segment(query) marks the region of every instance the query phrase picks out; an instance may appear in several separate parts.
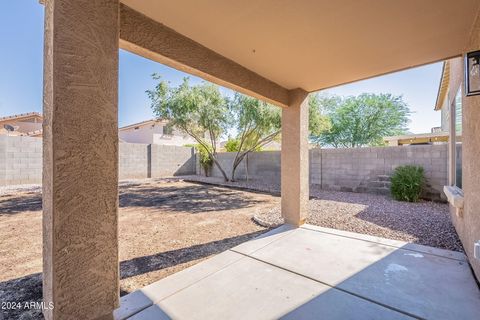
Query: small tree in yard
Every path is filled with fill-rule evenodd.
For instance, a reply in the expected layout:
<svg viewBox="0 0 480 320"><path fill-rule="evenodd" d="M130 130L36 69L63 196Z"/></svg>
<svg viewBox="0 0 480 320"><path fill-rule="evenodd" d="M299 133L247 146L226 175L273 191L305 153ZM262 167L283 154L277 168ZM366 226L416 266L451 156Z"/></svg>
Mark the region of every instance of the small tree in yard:
<svg viewBox="0 0 480 320"><path fill-rule="evenodd" d="M237 93L230 102L230 108L238 134L237 138L230 138L224 148L230 152L237 152L232 167L231 180L235 180L235 172L237 167L245 158L248 159L249 152L259 151L267 144L273 141L280 139L281 127L281 110L280 108L254 98ZM309 98L309 129L310 135L318 135L324 132L330 128L330 123L328 118L322 114L320 100L318 94L312 94Z"/></svg>
<svg viewBox="0 0 480 320"><path fill-rule="evenodd" d="M186 144L185 147L191 147L195 148L199 156L199 163L201 167L204 171L206 177L207 176L208 177L210 170L213 165L213 160L209 153L205 147L199 144Z"/></svg>
<svg viewBox="0 0 480 320"><path fill-rule="evenodd" d="M274 140L279 136L281 129L281 112L280 108L259 100L236 92L234 97L230 102L230 113L232 118L236 124L236 129L238 133L238 138L227 143L226 148L229 151L237 151L232 165L231 180L235 181L235 172L238 166L242 161L250 152L258 150L265 145Z"/></svg>
<svg viewBox="0 0 480 320"><path fill-rule="evenodd" d="M184 78L183 82L177 87L171 87L168 82L162 81L159 75L153 73L152 78L160 81L153 90L146 90L151 102L151 106L154 113L158 118L168 120L171 125L178 128L194 138L210 157L220 170L225 180L228 181L227 175L217 160L217 142L222 134L227 130L230 124L229 118L228 105L226 100L221 94L217 86L204 82L198 85L190 86L188 78Z"/></svg>

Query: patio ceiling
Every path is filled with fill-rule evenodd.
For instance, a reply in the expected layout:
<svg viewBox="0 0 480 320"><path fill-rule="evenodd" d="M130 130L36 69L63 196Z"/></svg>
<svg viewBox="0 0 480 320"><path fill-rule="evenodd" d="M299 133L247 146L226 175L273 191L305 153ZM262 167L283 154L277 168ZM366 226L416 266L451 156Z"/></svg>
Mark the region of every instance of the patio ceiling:
<svg viewBox="0 0 480 320"><path fill-rule="evenodd" d="M476 0L408 0L396 1L374 0L345 0L341 1L321 0L298 0L227 1L221 0L197 1L179 0L175 1L121 0L124 4L158 22L162 23L170 28L263 77L287 89L301 88L307 91L313 91L452 57L461 54L465 48L476 15L480 7L480 2Z"/></svg>

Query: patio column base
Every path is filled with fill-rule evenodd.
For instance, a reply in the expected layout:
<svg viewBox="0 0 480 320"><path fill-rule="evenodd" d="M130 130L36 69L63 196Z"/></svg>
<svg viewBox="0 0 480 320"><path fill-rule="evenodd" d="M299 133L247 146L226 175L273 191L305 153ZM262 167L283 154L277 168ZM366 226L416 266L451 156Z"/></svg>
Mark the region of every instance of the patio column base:
<svg viewBox="0 0 480 320"><path fill-rule="evenodd" d="M282 135L281 158L281 201L282 215L287 223L292 225L299 226L305 223L308 212L309 186L309 164L308 141L308 93L299 89L290 91L290 103L288 107L282 109Z"/></svg>
<svg viewBox="0 0 480 320"><path fill-rule="evenodd" d="M118 282L118 231L117 219L118 197L118 125L117 114L118 86L119 0L46 0L45 16L44 80L43 169L43 297L45 305L44 315L46 319L113 319L112 311L118 306L119 297Z"/></svg>

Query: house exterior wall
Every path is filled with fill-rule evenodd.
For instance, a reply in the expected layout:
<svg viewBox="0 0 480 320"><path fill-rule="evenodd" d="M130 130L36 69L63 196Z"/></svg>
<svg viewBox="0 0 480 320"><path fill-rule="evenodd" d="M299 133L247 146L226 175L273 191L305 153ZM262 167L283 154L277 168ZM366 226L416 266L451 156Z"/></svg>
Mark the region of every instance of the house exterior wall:
<svg viewBox="0 0 480 320"><path fill-rule="evenodd" d="M190 135L183 134L180 132L175 132L174 130L174 134L170 135L167 135L160 133L153 134L153 144L163 145L178 146L183 146L189 144L195 144L198 142L189 136Z"/></svg>
<svg viewBox="0 0 480 320"><path fill-rule="evenodd" d="M450 127L449 123L450 105L448 102L448 98L446 99L445 99L441 109L441 131L446 132L448 132Z"/></svg>
<svg viewBox="0 0 480 320"><path fill-rule="evenodd" d="M8 135L8 132L4 128L5 125L10 125L14 127L19 127L14 131L24 133L35 131L42 129L42 125L43 119L41 115L37 114L32 114L26 117L24 113L19 115L17 115L6 117L0 118L0 135Z"/></svg>
<svg viewBox="0 0 480 320"><path fill-rule="evenodd" d="M437 200L445 198L442 190L447 181L447 144L429 145L338 149L313 149L309 151L310 169L310 183L329 190L380 193L389 193L389 187L388 178L397 166L409 164L419 165L424 168L428 184L425 197ZM253 180L260 179L280 183L280 151L268 151L266 152L258 152L250 154L248 158L248 178ZM218 161L230 177L232 163L236 153L230 152L218 153ZM245 160L238 167L235 175L236 179L247 179L247 166ZM211 176L222 177L221 173L217 167L213 165ZM196 174L204 174L198 165Z"/></svg>
<svg viewBox="0 0 480 320"><path fill-rule="evenodd" d="M42 129L42 122L34 123L36 122L27 122L21 121L15 122L9 123L13 126L17 126L19 127L17 131L25 133Z"/></svg>
<svg viewBox="0 0 480 320"><path fill-rule="evenodd" d="M153 143L153 134L159 134L163 133L163 126L158 124L154 125L148 124L149 125L138 126L138 129L133 128L123 129L119 130L119 138L123 141L129 143L149 144Z"/></svg>
<svg viewBox="0 0 480 320"><path fill-rule="evenodd" d="M163 132L164 124L159 123L151 124L147 124L139 125L137 130L133 127L119 130L119 137L123 142L130 143L153 144L166 145L179 146L183 146L187 144L195 144L196 142L194 139L178 130L174 130L172 134L164 134Z"/></svg>
<svg viewBox="0 0 480 320"><path fill-rule="evenodd" d="M464 202L463 213L457 216L455 207L451 206L452 220L459 235L470 263L476 275L477 279L480 279L480 260L474 258L474 242L480 240L480 174L480 96L465 97L464 86L462 83L464 73L463 59L459 58L453 60L450 73L450 83L449 100L454 99L457 89L460 87L462 91L462 107L463 111L462 118L463 125L462 132L463 149L462 152L462 174L463 178L462 187L464 195ZM480 49L480 14L472 31L470 40L465 52L474 51Z"/></svg>

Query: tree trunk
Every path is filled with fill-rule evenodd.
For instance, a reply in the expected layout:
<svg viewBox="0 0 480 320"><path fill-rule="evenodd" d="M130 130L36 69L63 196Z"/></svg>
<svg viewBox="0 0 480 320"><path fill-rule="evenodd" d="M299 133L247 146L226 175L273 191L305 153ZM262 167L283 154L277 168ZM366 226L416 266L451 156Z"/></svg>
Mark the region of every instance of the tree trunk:
<svg viewBox="0 0 480 320"><path fill-rule="evenodd" d="M248 153L245 160L245 165L246 177L247 183L249 179L248 166L248 159L249 161Z"/></svg>
<svg viewBox="0 0 480 320"><path fill-rule="evenodd" d="M234 162L232 168L231 177L231 181L235 181L235 173L236 169L241 162L245 156L246 153L244 153L239 156L238 157L238 152L237 155L234 160Z"/></svg>
<svg viewBox="0 0 480 320"><path fill-rule="evenodd" d="M221 172L224 178L224 181L227 182L229 181L228 177L223 169L217 160L215 156L212 157L215 164Z"/></svg>

